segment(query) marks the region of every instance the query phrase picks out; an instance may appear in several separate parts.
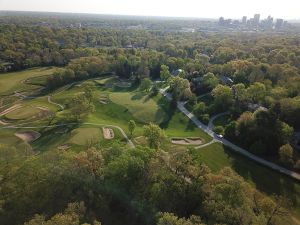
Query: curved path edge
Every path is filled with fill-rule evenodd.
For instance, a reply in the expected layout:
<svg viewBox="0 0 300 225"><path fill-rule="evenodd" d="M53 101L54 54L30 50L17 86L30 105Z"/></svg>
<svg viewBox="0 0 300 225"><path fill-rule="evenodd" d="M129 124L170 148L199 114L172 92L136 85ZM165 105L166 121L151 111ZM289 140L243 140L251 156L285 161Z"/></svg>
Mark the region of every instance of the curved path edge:
<svg viewBox="0 0 300 225"><path fill-rule="evenodd" d="M218 137L218 135L208 126L204 124L195 117L191 112L186 109L184 105L186 103L182 102L178 102L177 107L180 111L186 115L199 129L201 129L212 137L217 141L222 143L223 145L228 146L231 150L240 154L262 165L270 168L275 171L280 172L280 173L288 176L298 181L300 181L300 174L282 167L276 164L259 157L238 146L227 140L223 138ZM161 94L171 101L172 97L170 93L166 93L169 87L164 88L166 89L161 89L160 92ZM215 115L218 116L220 115Z"/></svg>

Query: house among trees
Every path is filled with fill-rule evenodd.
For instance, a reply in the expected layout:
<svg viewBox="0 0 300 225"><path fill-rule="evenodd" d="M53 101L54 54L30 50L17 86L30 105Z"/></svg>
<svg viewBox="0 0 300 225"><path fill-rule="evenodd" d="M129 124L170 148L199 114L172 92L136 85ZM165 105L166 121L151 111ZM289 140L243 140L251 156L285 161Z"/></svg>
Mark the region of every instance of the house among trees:
<svg viewBox="0 0 300 225"><path fill-rule="evenodd" d="M183 72L185 72L181 69L178 69L176 70L171 73L173 76L177 76Z"/></svg>
<svg viewBox="0 0 300 225"><path fill-rule="evenodd" d="M0 61L0 72L6 72L11 70L14 64L13 63Z"/></svg>
<svg viewBox="0 0 300 225"><path fill-rule="evenodd" d="M231 86L233 84L233 80L229 77L225 76L221 76L220 78L223 84L226 85Z"/></svg>
<svg viewBox="0 0 300 225"><path fill-rule="evenodd" d="M262 106L263 105L258 104L250 103L246 106L248 106L248 110L252 111L253 112L258 111L256 110L261 110L265 111L269 110L267 108Z"/></svg>

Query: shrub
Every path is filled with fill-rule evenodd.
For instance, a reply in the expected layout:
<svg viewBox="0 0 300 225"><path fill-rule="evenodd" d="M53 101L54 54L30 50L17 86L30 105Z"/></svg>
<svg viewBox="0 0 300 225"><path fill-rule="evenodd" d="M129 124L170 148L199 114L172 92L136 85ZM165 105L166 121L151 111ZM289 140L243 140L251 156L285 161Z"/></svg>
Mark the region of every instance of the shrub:
<svg viewBox="0 0 300 225"><path fill-rule="evenodd" d="M222 135L224 135L224 127L220 126L217 126L213 129L215 133Z"/></svg>

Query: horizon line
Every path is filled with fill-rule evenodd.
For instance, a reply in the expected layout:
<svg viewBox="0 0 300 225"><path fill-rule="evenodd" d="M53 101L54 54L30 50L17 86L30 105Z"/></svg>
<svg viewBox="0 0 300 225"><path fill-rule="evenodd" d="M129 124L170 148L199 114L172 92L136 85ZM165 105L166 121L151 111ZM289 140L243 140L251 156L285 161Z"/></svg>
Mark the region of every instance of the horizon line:
<svg viewBox="0 0 300 225"><path fill-rule="evenodd" d="M47 13L66 14L89 15L108 16L118 16L131 17L129 16L136 17L144 17L168 19L186 19L193 20L191 19L198 20L218 20L220 17L224 17L226 19L233 19L235 20L242 19L243 16L239 17L225 17L221 15L222 16L216 17L199 17L179 16L169 16L155 15L151 15L131 14L119 14L109 13L79 12L71 12L63 11L65 12L53 11L46 11L42 10L42 11L22 10L13 10L1 9L0 12L7 12L26 13ZM283 19L287 21L299 21L300 19L300 18L286 19L278 17L273 17L276 19ZM250 19L251 17L246 16Z"/></svg>

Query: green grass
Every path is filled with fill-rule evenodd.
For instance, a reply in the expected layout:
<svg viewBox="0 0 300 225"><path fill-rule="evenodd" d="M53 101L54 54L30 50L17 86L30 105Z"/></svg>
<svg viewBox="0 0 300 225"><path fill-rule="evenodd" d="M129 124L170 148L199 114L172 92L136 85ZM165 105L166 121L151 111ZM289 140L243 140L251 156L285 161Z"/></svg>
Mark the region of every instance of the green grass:
<svg viewBox="0 0 300 225"><path fill-rule="evenodd" d="M46 76L51 75L55 70L55 68L50 67L47 67L43 68L35 68L22 71L18 72L13 72L5 73L0 75L0 95L4 95L7 94L12 93L15 91L26 91L26 92L35 90L40 88L40 86L27 84L25 82L27 79L35 77Z"/></svg>
<svg viewBox="0 0 300 225"><path fill-rule="evenodd" d="M155 123L159 124L165 120L166 115L165 113L159 105L152 99L146 95L140 92L112 92L109 96L110 100L116 104L120 105L128 109L129 111L135 119L135 120L139 121L143 123L155 122Z"/></svg>
<svg viewBox="0 0 300 225"><path fill-rule="evenodd" d="M199 163L205 163L211 170L216 172L223 168L227 166L231 167L234 170L247 181L257 188L259 190L269 195L284 195L291 199L294 205L293 212L294 216L300 219L300 182L278 173L270 169L260 165L255 162L244 157L238 154L233 152L229 149L218 143L216 143L197 150L193 150L192 154Z"/></svg>
<svg viewBox="0 0 300 225"><path fill-rule="evenodd" d="M33 106L26 105L7 114L5 116L7 119L14 120L28 119L33 117L38 114L41 110Z"/></svg>
<svg viewBox="0 0 300 225"><path fill-rule="evenodd" d="M17 131L15 130L5 130L1 129L0 132L0 145L2 144L12 146L16 146L21 143L24 142L13 134Z"/></svg>
<svg viewBox="0 0 300 225"><path fill-rule="evenodd" d="M103 135L102 134L101 128L78 128L71 131L71 135L74 135L69 139L69 143L70 143L83 146L87 144L87 142L91 140L91 139L95 140L99 140L102 139Z"/></svg>
<svg viewBox="0 0 300 225"><path fill-rule="evenodd" d="M26 81L26 85L27 84L42 86L46 86L46 82L47 82L48 75L42 75L40 76L28 78Z"/></svg>

